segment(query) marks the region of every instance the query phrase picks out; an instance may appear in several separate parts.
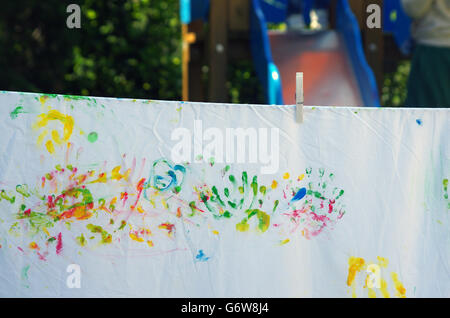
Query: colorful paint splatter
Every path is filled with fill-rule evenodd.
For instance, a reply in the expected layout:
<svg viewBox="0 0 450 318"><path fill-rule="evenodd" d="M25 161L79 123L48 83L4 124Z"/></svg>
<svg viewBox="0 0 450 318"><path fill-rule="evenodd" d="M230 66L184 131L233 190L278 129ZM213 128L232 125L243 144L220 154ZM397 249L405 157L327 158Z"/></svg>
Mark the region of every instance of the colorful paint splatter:
<svg viewBox="0 0 450 318"><path fill-rule="evenodd" d="M189 290L192 296L253 296L257 288L264 288L264 295L306 297L321 295L345 295L353 297L415 297L430 294L435 290L446 292L446 282L435 278L445 271L448 258L448 213L441 213L443 205L448 208L448 173L445 158L438 163L439 155L446 150L436 138L425 156L416 152L416 134L439 136L428 123L444 117L417 110L413 115L390 109L388 116L382 110L309 108L305 122L300 126L291 118L291 109L275 106L263 107L250 105L235 110L229 105L212 105L2 92L0 96L1 108L0 171L0 262L2 286L20 295L55 295L61 291L60 283L47 280L55 269L64 273L68 265L82 263L83 273L96 282L93 294L100 295L104 287L112 295L186 296L177 291ZM253 125L259 129L279 128L279 150L258 140L258 147L248 149L249 162L231 162L215 148L212 156L207 133L223 132ZM188 127L186 132L193 147L186 160L173 160L174 129ZM278 170L270 175L262 173L261 167L267 164L261 154L272 151L280 153ZM385 131L387 117L392 118L396 131L405 131L400 144L396 134ZM200 146L194 123L202 118L204 137ZM413 276L429 260L434 260L435 270ZM366 262L374 249L391 260L380 257ZM427 281L434 279L440 288L427 288ZM406 242L415 242L418 251L412 252ZM418 167L429 167L431 172L424 176ZM107 282L108 275L117 275L117 282ZM379 277L377 288L372 286L374 277ZM347 255L369 255L366 259ZM250 132L244 139L250 145ZM229 140L225 137L222 151ZM363 135L365 145L359 145Z"/></svg>
<svg viewBox="0 0 450 318"><path fill-rule="evenodd" d="M122 163L113 162L93 163L91 168L77 166L76 159L84 148L77 147L71 138L75 131L80 135L84 135L72 116L51 108L48 96L44 95L39 98L43 111L35 116L32 127L36 135L36 143L46 157L61 154L62 162L49 171L45 171L34 183L2 187L0 195L1 204L9 204L9 235L23 238L24 246L16 246L25 253L34 253L41 260L46 260L53 252L57 255L65 252L63 240L72 239L82 248L98 248L125 240L153 249L167 249L167 241L174 241L180 227L192 231L207 227L218 237L223 223L232 225L237 232L254 232L261 235L270 232L277 232L279 238L273 244L288 243L291 237L302 236L306 239L311 239L332 227L345 215L344 190L334 184L334 174L322 168L307 168L296 173L284 171L279 178L263 178L227 165L222 169L216 168L212 157L207 172L220 176L220 181L215 184L202 177L191 168L191 164L173 164L169 158L129 158L127 154L122 154ZM87 135L88 145L95 143L99 137L95 131ZM200 249L196 260L209 260ZM22 108L16 108L11 114L28 113ZM176 251L175 242L169 250ZM16 115L11 115L11 120L18 120ZM184 179L190 180L188 185Z"/></svg>

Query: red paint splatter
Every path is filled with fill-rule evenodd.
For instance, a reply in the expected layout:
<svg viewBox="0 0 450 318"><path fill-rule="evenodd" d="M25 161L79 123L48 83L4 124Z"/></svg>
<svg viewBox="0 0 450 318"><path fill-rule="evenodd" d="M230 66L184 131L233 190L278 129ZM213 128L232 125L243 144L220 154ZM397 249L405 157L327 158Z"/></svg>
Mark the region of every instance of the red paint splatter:
<svg viewBox="0 0 450 318"><path fill-rule="evenodd" d="M46 261L46 260L45 256L47 253L45 253L45 255L42 255L42 253L41 255L38 251L37 254L40 260Z"/></svg>
<svg viewBox="0 0 450 318"><path fill-rule="evenodd" d="M62 236L61 231L58 235L57 239L56 252L59 255L61 252L63 247L62 240Z"/></svg>
<svg viewBox="0 0 450 318"><path fill-rule="evenodd" d="M158 226L160 229L164 229L168 230L168 235L171 235L175 228L175 225L170 223L163 223Z"/></svg>
<svg viewBox="0 0 450 318"><path fill-rule="evenodd" d="M137 199L136 200L134 205L130 207L132 208L130 209L134 209L136 207L142 193L144 186L146 178L142 178L138 183L136 187L136 188L138 191Z"/></svg>
<svg viewBox="0 0 450 318"><path fill-rule="evenodd" d="M122 192L120 195L120 200L123 200L123 206L125 206L125 204L128 198L128 193L126 192Z"/></svg>
<svg viewBox="0 0 450 318"><path fill-rule="evenodd" d="M335 200L331 199L329 201L329 209L328 213L332 213L333 209L333 206L335 202Z"/></svg>

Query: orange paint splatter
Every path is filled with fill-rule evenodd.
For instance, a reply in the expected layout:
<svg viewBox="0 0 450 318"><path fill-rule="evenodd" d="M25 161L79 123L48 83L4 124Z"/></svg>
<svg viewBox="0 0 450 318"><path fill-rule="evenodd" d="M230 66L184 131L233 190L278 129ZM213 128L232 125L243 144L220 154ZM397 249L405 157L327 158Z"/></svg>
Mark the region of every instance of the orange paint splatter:
<svg viewBox="0 0 450 318"><path fill-rule="evenodd" d="M31 242L29 245L29 247L30 249L39 250L39 247L36 242Z"/></svg>

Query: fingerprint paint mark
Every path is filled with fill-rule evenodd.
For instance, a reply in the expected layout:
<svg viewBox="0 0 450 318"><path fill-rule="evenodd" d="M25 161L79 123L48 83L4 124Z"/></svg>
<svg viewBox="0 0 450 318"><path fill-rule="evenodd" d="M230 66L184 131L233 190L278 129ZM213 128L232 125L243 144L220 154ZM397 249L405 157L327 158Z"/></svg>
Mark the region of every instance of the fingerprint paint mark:
<svg viewBox="0 0 450 318"><path fill-rule="evenodd" d="M23 107L21 106L19 106L15 108L10 114L11 119L15 119L17 118L19 114L23 113L27 113L23 110Z"/></svg>
<svg viewBox="0 0 450 318"><path fill-rule="evenodd" d="M307 192L306 188L301 188L292 199L291 201L293 202L301 200L305 196Z"/></svg>
<svg viewBox="0 0 450 318"><path fill-rule="evenodd" d="M201 262L205 262L210 259L210 257L206 257L206 256L203 251L204 250L199 250L197 255L196 256L196 260Z"/></svg>
<svg viewBox="0 0 450 318"><path fill-rule="evenodd" d="M88 138L87 136L89 142L93 143L97 141L98 137L98 136L97 132L92 132L88 134Z"/></svg>

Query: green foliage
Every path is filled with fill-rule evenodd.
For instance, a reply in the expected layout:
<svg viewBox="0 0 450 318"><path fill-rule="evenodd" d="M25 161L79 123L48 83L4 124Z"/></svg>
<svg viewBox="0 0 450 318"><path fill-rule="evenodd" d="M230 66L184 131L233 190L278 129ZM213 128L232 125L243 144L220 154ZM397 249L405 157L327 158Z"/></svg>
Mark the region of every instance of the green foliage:
<svg viewBox="0 0 450 318"><path fill-rule="evenodd" d="M284 23L267 23L267 26L268 30L286 31L287 29L287 24L283 22Z"/></svg>
<svg viewBox="0 0 450 318"><path fill-rule="evenodd" d="M0 79L0 89L10 90L71 94L80 95L107 96L162 99L180 99L181 91L181 41L178 0L138 0L104 1L87 0L77 2L82 10L81 29L67 29L66 24L67 17L66 6L74 1L50 0L42 1L23 0L3 2L0 14L0 68L2 72Z"/></svg>
<svg viewBox="0 0 450 318"><path fill-rule="evenodd" d="M230 99L232 103L255 104L264 104L265 102L264 94L260 83L254 70L252 61L243 60L229 65L227 87L229 91Z"/></svg>
<svg viewBox="0 0 450 318"><path fill-rule="evenodd" d="M392 73L386 74L384 78L384 85L382 89L382 93L381 100L382 105L386 107L392 107L403 106L406 99L407 93L407 83L410 71L411 64L409 60L405 60L400 62L398 66L396 71Z"/></svg>

